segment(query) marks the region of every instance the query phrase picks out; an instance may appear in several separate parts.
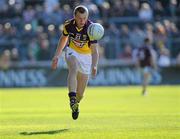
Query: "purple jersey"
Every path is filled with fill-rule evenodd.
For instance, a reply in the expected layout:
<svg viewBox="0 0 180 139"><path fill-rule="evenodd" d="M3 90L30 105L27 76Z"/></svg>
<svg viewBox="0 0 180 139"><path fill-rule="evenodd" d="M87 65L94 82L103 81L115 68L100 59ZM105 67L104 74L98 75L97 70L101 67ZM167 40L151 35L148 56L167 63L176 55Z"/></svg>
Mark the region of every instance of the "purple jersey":
<svg viewBox="0 0 180 139"><path fill-rule="evenodd" d="M84 54L88 54L91 53L90 44L95 43L97 43L97 40L90 40L90 39L87 33L88 26L92 23L90 20L87 20L87 21L83 28L79 29L77 28L76 24L75 19L69 19L71 20L67 20L64 24L63 35L68 36L69 36L69 42L68 46L76 51L76 52Z"/></svg>
<svg viewBox="0 0 180 139"><path fill-rule="evenodd" d="M149 47L146 46L138 48L137 57L140 63L140 67L152 66L151 65L151 57L152 57L151 53L151 49Z"/></svg>

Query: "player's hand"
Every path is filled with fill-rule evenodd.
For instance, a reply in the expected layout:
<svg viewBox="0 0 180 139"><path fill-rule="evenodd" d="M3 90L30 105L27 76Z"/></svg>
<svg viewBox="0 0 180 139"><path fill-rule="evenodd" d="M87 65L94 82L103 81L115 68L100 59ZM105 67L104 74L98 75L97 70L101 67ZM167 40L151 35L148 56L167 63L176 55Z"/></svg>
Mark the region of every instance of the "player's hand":
<svg viewBox="0 0 180 139"><path fill-rule="evenodd" d="M92 69L92 73L91 71L92 78L95 78L97 74L97 67L93 67Z"/></svg>
<svg viewBox="0 0 180 139"><path fill-rule="evenodd" d="M52 64L51 67L54 71L57 67L58 61L58 57L56 56L54 56L52 60Z"/></svg>

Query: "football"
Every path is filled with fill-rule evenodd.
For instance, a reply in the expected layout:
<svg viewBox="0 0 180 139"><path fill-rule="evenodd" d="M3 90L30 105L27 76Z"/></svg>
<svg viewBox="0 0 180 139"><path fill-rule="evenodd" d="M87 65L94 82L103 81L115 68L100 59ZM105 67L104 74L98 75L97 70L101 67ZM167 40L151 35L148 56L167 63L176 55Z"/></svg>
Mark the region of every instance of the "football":
<svg viewBox="0 0 180 139"><path fill-rule="evenodd" d="M89 25L87 32L90 39L91 40L99 40L103 37L104 33L104 29L102 25L98 23L93 23Z"/></svg>

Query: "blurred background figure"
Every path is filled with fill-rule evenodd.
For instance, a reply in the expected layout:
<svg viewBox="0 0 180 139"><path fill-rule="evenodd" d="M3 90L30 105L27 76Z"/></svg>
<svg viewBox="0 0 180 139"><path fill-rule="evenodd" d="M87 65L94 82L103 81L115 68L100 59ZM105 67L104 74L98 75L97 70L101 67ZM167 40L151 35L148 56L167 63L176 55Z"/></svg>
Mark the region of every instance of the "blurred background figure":
<svg viewBox="0 0 180 139"><path fill-rule="evenodd" d="M170 61L171 63L170 58L170 53L168 49L166 48L161 48L160 53L159 60L158 61L158 65L161 67L169 67L170 65Z"/></svg>
<svg viewBox="0 0 180 139"><path fill-rule="evenodd" d="M11 54L9 50L5 50L1 56L0 59L0 69L3 70L8 70L10 66L11 62Z"/></svg>
<svg viewBox="0 0 180 139"><path fill-rule="evenodd" d="M180 0L151 0L147 1L141 0L77 0L73 1L69 0L1 0L0 3L1 6L0 11L0 54L1 58L4 57L4 53L7 49L10 53L10 61L18 62L19 67L27 68L25 62L28 62L30 67L36 65L49 67L58 39L61 34L63 26L63 22L68 19L73 18L72 13L73 8L81 3L88 7L90 14L90 19L94 22L99 22L105 27L105 34L103 38L99 43L101 44L99 48L100 54L100 66L108 65L122 66L135 66L134 52L143 45L144 39L148 37L154 48L157 54L157 63L161 69L160 72L156 72L159 76L163 75L162 72L168 68L176 67L179 60L180 46ZM10 64L10 69L14 69L13 64ZM139 81L137 80L132 82L136 85ZM124 84L117 81L116 84L120 85ZM134 70L130 73L133 74ZM63 64L65 63L62 59Z"/></svg>
<svg viewBox="0 0 180 139"><path fill-rule="evenodd" d="M157 54L153 53L156 51L154 51L149 38L145 38L144 41L144 45L143 43L142 47L138 48L137 53L137 65L140 69L140 71L142 75L142 95L147 95L147 87L150 82L151 74L151 72L153 68L156 69L156 60L155 55Z"/></svg>
<svg viewBox="0 0 180 139"><path fill-rule="evenodd" d="M11 51L11 61L14 62L18 62L20 60L19 57L19 53L17 48L13 48Z"/></svg>
<svg viewBox="0 0 180 139"><path fill-rule="evenodd" d="M149 4L147 3L142 3L138 14L139 18L143 21L151 21L153 18L153 12Z"/></svg>
<svg viewBox="0 0 180 139"><path fill-rule="evenodd" d="M174 20L174 17L179 17L179 1L175 0L170 0L168 4L161 0L155 1L146 2L134 0L133 1L127 0L128 1L120 0L115 1L101 0L85 0L72 2L63 0L51 0L39 1L29 0L31 1L24 0L20 0L8 1L2 0L1 3L0 16L1 14L0 25L0 36L3 36L0 38L1 52L5 49L12 49L13 47L17 47L19 53L20 61L24 60L28 60L29 51L32 51L27 46L34 38L38 43L39 28L43 28L42 33L48 33L49 46L50 50L49 57L52 58L52 50L54 50L54 44L56 44L58 40L58 36L62 33L58 30L64 20L71 18L72 9L78 4L82 4L87 5L91 15L91 20L96 21L102 19L101 23L105 26L106 33L105 37L110 38L111 42L104 40L104 58L109 59L119 59L119 53L124 50L123 48L124 44L130 43L133 49L141 46L145 37L148 36L155 45L157 51L159 52L161 43L163 43L169 51L171 56L170 58L175 58L177 54L176 48L179 52L179 48L173 46L174 44L179 45L178 37L179 39L179 20ZM107 46L113 45L112 52ZM9 41L10 37L13 42ZM55 34L55 36L51 34Z"/></svg>

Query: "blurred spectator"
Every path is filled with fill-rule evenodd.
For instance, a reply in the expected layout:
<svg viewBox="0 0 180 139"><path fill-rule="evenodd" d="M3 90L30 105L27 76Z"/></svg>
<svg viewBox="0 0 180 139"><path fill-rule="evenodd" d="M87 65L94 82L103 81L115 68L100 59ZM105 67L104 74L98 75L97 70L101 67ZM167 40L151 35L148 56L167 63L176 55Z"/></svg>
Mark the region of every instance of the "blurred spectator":
<svg viewBox="0 0 180 139"><path fill-rule="evenodd" d="M153 39L154 35L153 30L153 25L149 23L146 23L145 25L145 29L144 33L145 31L145 35L148 39L149 37L149 39L151 43L154 42L154 37Z"/></svg>
<svg viewBox="0 0 180 139"><path fill-rule="evenodd" d="M105 9L110 7L109 3L104 0L94 0L94 4L96 5L99 10L101 18L102 16L103 18L104 12L107 10ZM107 8L107 6L108 6L108 7Z"/></svg>
<svg viewBox="0 0 180 139"><path fill-rule="evenodd" d="M56 50L57 44L57 40L59 40L60 33L59 32L54 25L52 25L52 24L48 26L48 37L50 49L49 48L50 53L50 57L53 57L54 53Z"/></svg>
<svg viewBox="0 0 180 139"><path fill-rule="evenodd" d="M65 4L63 7L63 12L62 10L63 14L63 19L61 20L66 20L70 18L72 18L72 10L68 4Z"/></svg>
<svg viewBox="0 0 180 139"><path fill-rule="evenodd" d="M112 2L112 7L110 9L110 16L114 17L123 16L124 14L125 6L124 6L122 1L120 0L116 0L116 2L115 0L113 4Z"/></svg>
<svg viewBox="0 0 180 139"><path fill-rule="evenodd" d="M5 14L7 12L8 8L7 0L0 0L0 6L1 4L0 13L4 13Z"/></svg>
<svg viewBox="0 0 180 139"><path fill-rule="evenodd" d="M178 55L177 54L176 62L179 67L180 65L180 51Z"/></svg>
<svg viewBox="0 0 180 139"><path fill-rule="evenodd" d="M82 5L84 5L88 8L90 17L92 16L96 18L99 18L99 14L100 14L98 7L90 0L83 0Z"/></svg>
<svg viewBox="0 0 180 139"><path fill-rule="evenodd" d="M144 42L144 38L146 37L144 32L139 28L141 27L135 26L134 26L132 31L130 33L130 41L132 46L137 48L138 47L142 46L143 42Z"/></svg>
<svg viewBox="0 0 180 139"><path fill-rule="evenodd" d="M9 50L5 50L1 56L0 59L0 69L5 70L7 70L9 67L11 63L11 54Z"/></svg>
<svg viewBox="0 0 180 139"><path fill-rule="evenodd" d="M1 9L0 10L0 53L2 53L8 49L11 53L11 59L19 61L27 60L36 61L42 58L49 60L54 52L62 29L62 24L66 19L73 18L72 13L72 9L78 4L83 4L87 6L89 10L91 20L95 22L99 22L95 19L101 19L105 29L105 34L102 40L98 42L101 44L102 58L111 59L115 59L119 57L119 54L125 53L127 49L123 48L126 44L130 44L131 50L134 51L137 47L141 46L145 37L148 37L152 43L154 43L156 49L159 54L164 52L160 49L164 48L168 50L170 59L177 57L179 49L179 37L180 33L179 31L180 3L176 0L166 0L150 1L140 0L142 1L134 0L80 0L72 1L50 0L40 0L42 1L30 0L26 1L22 0L0 0ZM13 53L17 53L19 58L13 58ZM47 57L43 56L46 52ZM46 37L42 37L44 33ZM42 44L46 44L42 48ZM43 42L44 40L48 41Z"/></svg>
<svg viewBox="0 0 180 139"><path fill-rule="evenodd" d="M130 0L125 0L124 3L125 10L124 11L124 16L138 16L139 6L138 0L132 0L134 1Z"/></svg>
<svg viewBox="0 0 180 139"><path fill-rule="evenodd" d="M35 11L32 6L28 6L26 10L24 10L23 15L24 21L27 23L31 22L34 18L35 14Z"/></svg>
<svg viewBox="0 0 180 139"><path fill-rule="evenodd" d="M164 26L166 31L168 34L169 35L173 35L175 37L179 35L178 32L178 30L175 24L172 22L166 19L166 20L163 21Z"/></svg>
<svg viewBox="0 0 180 139"><path fill-rule="evenodd" d="M163 47L160 51L160 55L158 61L158 65L161 67L166 67L170 66L170 53L168 49L164 47L164 49Z"/></svg>
<svg viewBox="0 0 180 139"><path fill-rule="evenodd" d="M157 22L156 21L155 26L154 40L156 47L156 49L161 49L159 48L163 45L161 44L166 45L167 43L167 35L166 31L164 27L160 22Z"/></svg>
<svg viewBox="0 0 180 139"><path fill-rule="evenodd" d="M127 43L124 47L124 49L122 53L120 53L119 58L122 59L131 60L132 58L132 47L128 44Z"/></svg>
<svg viewBox="0 0 180 139"><path fill-rule="evenodd" d="M3 43L4 39L4 28L2 24L0 24L0 43ZM2 48L3 47L0 47L0 53Z"/></svg>
<svg viewBox="0 0 180 139"><path fill-rule="evenodd" d="M43 61L50 60L50 56L49 45L49 41L46 39L45 39L41 41L40 44L40 48L38 52L37 53L37 58L39 61Z"/></svg>
<svg viewBox="0 0 180 139"><path fill-rule="evenodd" d="M153 17L153 12L149 4L147 3L143 3L141 6L140 11L139 9L139 14L138 14L140 19L144 21L151 21Z"/></svg>
<svg viewBox="0 0 180 139"><path fill-rule="evenodd" d="M19 53L17 48L13 48L11 51L11 61L14 62L18 62L19 60Z"/></svg>
<svg viewBox="0 0 180 139"><path fill-rule="evenodd" d="M101 3L101 5L98 5L100 10L100 16L102 16L102 19L107 20L107 19L109 16L110 10L110 6L109 2L104 1L104 2Z"/></svg>
<svg viewBox="0 0 180 139"><path fill-rule="evenodd" d="M39 50L39 45L36 39L34 37L30 42L28 46L28 59L31 61L36 61L37 59L37 55L39 54L37 54Z"/></svg>
<svg viewBox="0 0 180 139"><path fill-rule="evenodd" d="M165 15L164 10L164 9L161 2L159 1L155 1L154 12L154 16L156 19L160 19L161 17Z"/></svg>
<svg viewBox="0 0 180 139"><path fill-rule="evenodd" d="M24 7L24 0L15 0L14 3L15 1L14 5L14 9L17 15L21 15L22 12Z"/></svg>
<svg viewBox="0 0 180 139"><path fill-rule="evenodd" d="M116 44L119 38L119 31L115 24L109 24L107 28L104 37L105 35L104 39L105 43L104 49L105 47L105 57L108 59L113 59L117 58L120 50L119 46L117 45Z"/></svg>
<svg viewBox="0 0 180 139"><path fill-rule="evenodd" d="M46 14L47 13L52 13L59 5L59 1L57 0L45 0L44 5Z"/></svg>
<svg viewBox="0 0 180 139"><path fill-rule="evenodd" d="M177 0L170 0L170 6L169 4L170 12L171 15L174 19L176 15L176 14Z"/></svg>
<svg viewBox="0 0 180 139"><path fill-rule="evenodd" d="M130 31L128 26L124 24L122 26L121 24L120 31L120 36L122 43L122 45L128 42L129 42L130 36Z"/></svg>
<svg viewBox="0 0 180 139"><path fill-rule="evenodd" d="M60 7L61 6L56 6L51 13L44 12L42 16L41 14L42 18L42 19L44 26L48 26L49 24L53 24L58 25L62 23L64 19L65 14L64 16L63 13Z"/></svg>
<svg viewBox="0 0 180 139"><path fill-rule="evenodd" d="M24 4L24 0L15 0L15 8L16 6L18 10L19 9L23 10L25 2Z"/></svg>

